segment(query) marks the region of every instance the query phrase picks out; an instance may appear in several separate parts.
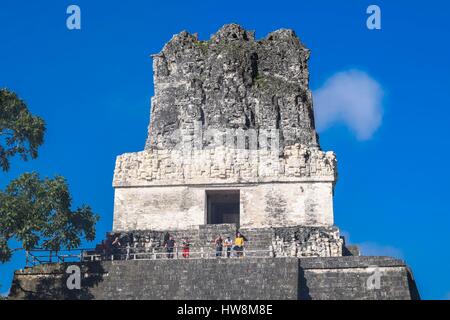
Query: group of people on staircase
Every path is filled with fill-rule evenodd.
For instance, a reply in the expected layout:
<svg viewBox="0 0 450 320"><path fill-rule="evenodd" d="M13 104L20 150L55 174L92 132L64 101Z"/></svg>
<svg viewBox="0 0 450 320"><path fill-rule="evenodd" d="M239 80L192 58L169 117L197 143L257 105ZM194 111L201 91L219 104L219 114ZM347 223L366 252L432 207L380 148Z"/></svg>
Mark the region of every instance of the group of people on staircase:
<svg viewBox="0 0 450 320"><path fill-rule="evenodd" d="M239 257L243 257L245 242L248 240L237 230L235 237L234 242L229 235L224 239L221 234L218 234L216 238L212 241L215 247L215 257L222 257L224 249L225 248L227 258L231 257L233 251L235 252L235 256ZM168 233L165 233L163 245L166 250L167 258L172 260L174 257L174 250L177 246L176 242L173 236ZM190 258L190 248L191 244L187 238L181 240L182 258Z"/></svg>
<svg viewBox="0 0 450 320"><path fill-rule="evenodd" d="M216 257L222 257L222 254L224 247L226 251L226 258L230 258L233 249L235 253L235 256L239 257L243 257L244 246L247 239L237 230L235 238L233 243L233 241L229 235L224 240L220 234L219 234L214 241L214 243L216 250Z"/></svg>
<svg viewBox="0 0 450 320"><path fill-rule="evenodd" d="M245 236L239 231L237 231L233 240L230 236L223 237L219 233L212 242L215 249L215 257L222 257L225 250L227 259L232 256L239 257L244 257L244 247L247 240ZM126 236L119 234L108 234L107 239L102 241L101 245L95 251L101 253L103 259L107 260L112 258L113 256L115 260L122 259L124 247L127 246L127 249L131 244L130 235ZM173 259L176 248L181 248L181 253L183 258L190 258L191 254L190 250L191 244L188 238L182 239L179 246L172 235L166 232L163 241L163 247L165 250L166 257L169 259Z"/></svg>

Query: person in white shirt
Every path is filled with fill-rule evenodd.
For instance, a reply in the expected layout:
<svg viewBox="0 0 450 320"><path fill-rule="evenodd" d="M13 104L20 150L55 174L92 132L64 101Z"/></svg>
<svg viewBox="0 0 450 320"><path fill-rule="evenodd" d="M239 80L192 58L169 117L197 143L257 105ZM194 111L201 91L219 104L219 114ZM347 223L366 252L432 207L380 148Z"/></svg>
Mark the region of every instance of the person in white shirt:
<svg viewBox="0 0 450 320"><path fill-rule="evenodd" d="M233 245L233 242L230 236L229 236L225 239L224 243L225 249L226 247L226 252L227 258L229 258L231 254L231 250Z"/></svg>

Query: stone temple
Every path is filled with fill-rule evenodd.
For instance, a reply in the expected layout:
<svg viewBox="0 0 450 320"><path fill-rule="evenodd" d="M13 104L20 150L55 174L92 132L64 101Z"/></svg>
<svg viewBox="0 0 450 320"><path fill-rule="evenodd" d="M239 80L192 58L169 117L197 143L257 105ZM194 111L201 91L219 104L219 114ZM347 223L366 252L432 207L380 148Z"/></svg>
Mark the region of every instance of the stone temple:
<svg viewBox="0 0 450 320"><path fill-rule="evenodd" d="M257 228L303 226L333 227L333 190L337 177L335 154L320 149L314 123L311 92L309 88L307 63L309 52L291 30L281 30L271 33L264 40L256 41L253 34L235 25L227 25L208 41L199 41L195 35L183 32L173 37L159 54L153 55L155 92L152 102L151 120L145 151L118 156L114 177L115 197L114 229L122 231L149 229L163 230L172 229L191 229L203 224L235 223L242 228Z"/></svg>
<svg viewBox="0 0 450 320"><path fill-rule="evenodd" d="M87 262L80 263L88 275L85 283L94 283L89 277L95 276L98 281L76 298L117 299L229 299L237 296L248 299L418 299L419 295L411 272L403 261L387 257L362 257L357 247L347 245L334 224L333 195L337 179L337 162L335 153L321 149L315 128L312 96L309 86L308 60L310 53L292 30L278 30L257 41L254 32L245 30L235 23L223 27L208 40L199 40L197 35L184 31L174 36L159 53L153 55L154 88L148 137L143 151L123 154L117 158L113 181L115 190L113 232L128 235L130 248L152 253L153 259L134 259L97 262L95 267ZM208 248L217 234L233 236L237 229L248 239L245 258L208 259ZM61 266L43 265L16 272L11 297L24 298L24 293L17 288L27 286L29 291L37 290L37 274L57 274L64 279ZM164 259L162 241L167 231L177 239L190 238L193 259ZM166 278L164 271L167 267L174 271ZM194 252L203 252L195 260Z"/></svg>

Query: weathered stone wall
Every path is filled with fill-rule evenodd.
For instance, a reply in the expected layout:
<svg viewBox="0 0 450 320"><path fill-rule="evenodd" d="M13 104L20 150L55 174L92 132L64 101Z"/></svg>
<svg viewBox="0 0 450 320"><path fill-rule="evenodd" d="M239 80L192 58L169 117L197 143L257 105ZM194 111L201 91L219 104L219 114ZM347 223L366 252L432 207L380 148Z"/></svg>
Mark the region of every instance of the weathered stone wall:
<svg viewBox="0 0 450 320"><path fill-rule="evenodd" d="M312 97L309 87L309 74L307 66L309 51L300 41L294 31L283 29L272 32L263 39L255 40L254 33L234 24L224 26L207 41L200 41L196 35L184 31L174 36L164 47L160 53L153 55L155 94L152 100L151 120L146 148L159 149L173 149L176 143L173 136L176 130L193 133L195 121L199 121L208 129L240 128L244 130L254 129L259 130L276 128L280 130L280 148L297 143L316 146L317 142L312 105ZM211 141L206 137L200 142L204 146L210 145Z"/></svg>
<svg viewBox="0 0 450 320"><path fill-rule="evenodd" d="M67 265L54 264L41 266L16 272L10 293L10 299L200 299L347 299L415 299L419 298L413 278L405 264L401 261L390 258L376 257L341 257L337 258L258 258L236 259L162 260L101 262L82 265L82 290L67 290L65 283L68 276L65 272ZM373 273L374 265L381 271L380 288L368 289L367 280Z"/></svg>
<svg viewBox="0 0 450 320"><path fill-rule="evenodd" d="M159 230L182 229L192 228L198 225L206 224L206 190L240 190L240 226L244 228L259 227L307 225L328 226L333 225L333 208L332 204L333 186L332 182L321 182L311 183L305 182L303 183L279 183L245 184L171 186L134 187L116 188L115 193L113 230L118 231L135 230L142 229Z"/></svg>

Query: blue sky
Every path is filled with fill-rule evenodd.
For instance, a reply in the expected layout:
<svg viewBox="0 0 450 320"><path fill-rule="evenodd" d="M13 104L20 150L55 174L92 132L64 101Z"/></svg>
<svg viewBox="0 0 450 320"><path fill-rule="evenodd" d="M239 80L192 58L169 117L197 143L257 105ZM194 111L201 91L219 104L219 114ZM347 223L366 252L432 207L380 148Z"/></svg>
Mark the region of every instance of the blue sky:
<svg viewBox="0 0 450 320"><path fill-rule="evenodd" d="M335 221L352 242L361 244L366 253L395 255L405 259L412 268L423 298L441 299L450 297L450 252L449 248L450 218L447 202L450 197L450 175L446 165L449 158L450 46L448 41L450 4L439 0L417 1L277 1L273 2L251 1L113 1L61 0L37 2L2 0L0 7L0 86L14 90L27 102L31 111L43 117L48 127L45 144L40 150L39 159L25 163L16 160L9 174L0 173L0 188L23 172L35 170L46 176L61 174L68 179L76 205L88 203L103 217L98 226L98 241L112 228L113 190L111 186L115 157L121 153L143 150L149 118L150 98L153 94L151 54L158 52L173 35L185 29L206 39L225 23L235 22L255 32L258 39L277 28L292 28L312 52L310 63L311 86L322 110L334 110L335 114L320 130L321 148L335 151L339 161L339 179L335 194ZM360 109L342 109L345 103L328 106L320 102L320 93L329 89L333 79L357 73L383 92L360 104L358 95L351 94L360 91L361 78L352 78L340 101L350 101L355 108L361 105L370 109L361 120L356 114ZM0 265L0 293L8 290L13 270L23 267L23 256L17 254L11 263ZM372 32L366 28L366 8L371 4L379 5L382 12L382 30ZM81 7L81 30L69 31L66 27L66 9L72 3ZM370 114L380 118L376 124ZM332 88L342 88L342 82Z"/></svg>

